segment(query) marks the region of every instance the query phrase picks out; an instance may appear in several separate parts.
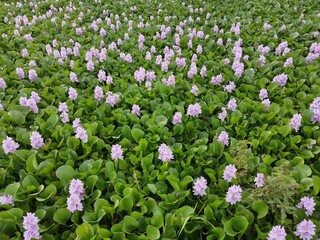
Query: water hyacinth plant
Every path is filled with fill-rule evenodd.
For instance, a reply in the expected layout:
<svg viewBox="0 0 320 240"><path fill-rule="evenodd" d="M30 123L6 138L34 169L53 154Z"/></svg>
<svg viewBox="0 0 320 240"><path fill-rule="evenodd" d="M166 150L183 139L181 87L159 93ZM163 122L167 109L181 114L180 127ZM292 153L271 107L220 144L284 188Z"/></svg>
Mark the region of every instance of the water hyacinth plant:
<svg viewBox="0 0 320 240"><path fill-rule="evenodd" d="M131 239L228 239L320 239L320 233L320 32L320 6L316 0L294 1L262 0L250 1L216 0L175 1L171 0L80 1L58 0L0 1L0 239L82 239Z"/></svg>

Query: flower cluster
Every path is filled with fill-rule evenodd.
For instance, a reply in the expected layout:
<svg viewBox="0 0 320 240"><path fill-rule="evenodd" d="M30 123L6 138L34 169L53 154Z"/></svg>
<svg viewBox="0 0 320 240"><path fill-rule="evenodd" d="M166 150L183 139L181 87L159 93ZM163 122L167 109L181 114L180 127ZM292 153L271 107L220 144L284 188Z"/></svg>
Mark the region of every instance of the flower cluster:
<svg viewBox="0 0 320 240"><path fill-rule="evenodd" d="M38 94L38 93L35 92L33 90L31 93L31 97L29 99L25 97L20 97L19 101L20 105L25 107L29 107L31 112L36 113L38 113L38 108L37 103L39 103L41 99Z"/></svg>
<svg viewBox="0 0 320 240"><path fill-rule="evenodd" d="M123 158L123 151L120 145L118 144L114 144L116 145L112 145L111 152L111 156L113 160L122 160Z"/></svg>
<svg viewBox="0 0 320 240"><path fill-rule="evenodd" d="M237 185L234 185L230 187L229 188L227 192L226 198L226 202L231 203L232 205L236 203L237 202L241 201L241 195L242 191L241 187Z"/></svg>
<svg viewBox="0 0 320 240"><path fill-rule="evenodd" d="M164 162L169 162L174 159L173 153L172 151L166 144L162 143L159 147L158 149L159 155L159 157L158 158Z"/></svg>
<svg viewBox="0 0 320 240"><path fill-rule="evenodd" d="M299 113L295 114L294 114L289 124L296 132L298 131L301 125L301 122L302 118L301 114L297 114Z"/></svg>
<svg viewBox="0 0 320 240"><path fill-rule="evenodd" d="M283 87L284 85L285 87L288 78L286 74L282 74L278 75L273 78L273 82L275 82L279 84L279 85Z"/></svg>
<svg viewBox="0 0 320 240"><path fill-rule="evenodd" d="M84 198L84 185L81 180L77 179L72 179L69 188L69 193L70 195L67 200L67 209L72 213L74 213L76 210L81 211L83 210L83 206L81 202Z"/></svg>
<svg viewBox="0 0 320 240"><path fill-rule="evenodd" d="M0 196L0 204L5 204L9 205L14 206L14 200L12 195L8 194L4 194L3 196Z"/></svg>
<svg viewBox="0 0 320 240"><path fill-rule="evenodd" d="M303 197L302 199L301 197L300 203L296 206L299 208L304 208L305 210L306 215L308 216L312 215L315 209L316 204L313 198L311 197Z"/></svg>
<svg viewBox="0 0 320 240"><path fill-rule="evenodd" d="M5 154L11 153L15 153L17 148L20 146L18 143L14 142L12 138L7 136L5 140L3 140L2 145L3 151L4 149Z"/></svg>
<svg viewBox="0 0 320 240"><path fill-rule="evenodd" d="M237 168L233 165L227 165L224 171L223 175L223 179L227 181L227 182L231 182L233 178L237 178L236 177Z"/></svg>
<svg viewBox="0 0 320 240"><path fill-rule="evenodd" d="M30 136L30 139L31 145L34 149L38 149L44 146L44 141L41 135L37 131L33 131Z"/></svg>
<svg viewBox="0 0 320 240"><path fill-rule="evenodd" d="M270 232L268 234L267 240L284 240L286 239L286 235L287 235L283 226L274 226Z"/></svg>
<svg viewBox="0 0 320 240"><path fill-rule="evenodd" d="M196 179L196 182L194 183L193 190L194 195L197 196L197 195L204 196L206 194L207 184L207 180L203 177L201 176L200 178Z"/></svg>
<svg viewBox="0 0 320 240"><path fill-rule="evenodd" d="M118 94L110 92L109 90L106 94L107 95L106 99L106 103L107 103L112 107L113 107L117 104L120 99L120 96Z"/></svg>
<svg viewBox="0 0 320 240"><path fill-rule="evenodd" d="M197 104L191 104L188 106L187 113L188 116L195 117L199 116L202 112L200 104L196 103Z"/></svg>
<svg viewBox="0 0 320 240"><path fill-rule="evenodd" d="M23 235L25 240L37 239L41 239L41 235L40 235L38 223L39 221L38 217L36 217L34 213L27 213L27 215L23 217L23 227L25 230L24 234Z"/></svg>
<svg viewBox="0 0 320 240"><path fill-rule="evenodd" d="M312 119L311 119L313 123L319 123L320 121L320 97L316 97L310 105L310 109L314 112L313 113Z"/></svg>

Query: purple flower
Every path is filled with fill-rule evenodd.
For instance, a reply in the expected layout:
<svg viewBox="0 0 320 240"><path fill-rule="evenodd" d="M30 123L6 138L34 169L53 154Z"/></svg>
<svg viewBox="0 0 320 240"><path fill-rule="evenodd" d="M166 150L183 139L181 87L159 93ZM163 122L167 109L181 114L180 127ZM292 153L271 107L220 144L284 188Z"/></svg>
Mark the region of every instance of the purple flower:
<svg viewBox="0 0 320 240"><path fill-rule="evenodd" d="M182 114L180 112L176 112L173 117L172 122L174 125L181 123L182 123Z"/></svg>
<svg viewBox="0 0 320 240"><path fill-rule="evenodd" d="M297 225L296 231L293 233L298 237L300 237L300 239L307 240L311 240L315 234L315 225L311 220L307 220L305 219Z"/></svg>
<svg viewBox="0 0 320 240"><path fill-rule="evenodd" d="M109 84L113 83L113 79L112 76L108 75L106 78L106 83Z"/></svg>
<svg viewBox="0 0 320 240"><path fill-rule="evenodd" d="M23 79L25 76L24 72L22 68L16 68L16 72L18 76L18 79Z"/></svg>
<svg viewBox="0 0 320 240"><path fill-rule="evenodd" d="M63 112L60 114L61 120L64 124L65 123L69 121L69 117L67 112Z"/></svg>
<svg viewBox="0 0 320 240"><path fill-rule="evenodd" d="M159 155L159 157L158 158L164 162L169 162L174 159L174 158L173 154L171 150L166 144L162 143L159 147L158 149Z"/></svg>
<svg viewBox="0 0 320 240"><path fill-rule="evenodd" d="M39 103L41 99L38 94L37 92L32 91L31 94L31 99L32 99L37 103Z"/></svg>
<svg viewBox="0 0 320 240"><path fill-rule="evenodd" d="M320 97L318 97L314 99L312 103L311 103L309 108L313 111L312 122L315 123L320 122Z"/></svg>
<svg viewBox="0 0 320 240"><path fill-rule="evenodd" d="M199 195L202 196L206 195L207 184L207 180L203 177L201 176L200 178L196 179L196 183L195 181L193 188L193 192L195 196Z"/></svg>
<svg viewBox="0 0 320 240"><path fill-rule="evenodd" d="M284 240L286 239L286 235L287 235L283 226L274 226L268 234L267 240Z"/></svg>
<svg viewBox="0 0 320 240"><path fill-rule="evenodd" d="M267 23L264 23L263 27L265 30L266 31L267 31L271 29L271 25Z"/></svg>
<svg viewBox="0 0 320 240"><path fill-rule="evenodd" d="M28 75L30 81L33 82L35 82L33 81L37 78L37 74L35 70L34 69L30 69L32 70L29 70Z"/></svg>
<svg viewBox="0 0 320 240"><path fill-rule="evenodd" d="M218 115L218 118L222 121L224 121L227 116L227 113L226 108L222 107L222 113L221 111Z"/></svg>
<svg viewBox="0 0 320 240"><path fill-rule="evenodd" d="M233 81L229 81L229 84L224 86L224 91L231 93L233 90L234 92L235 87L236 87L234 82Z"/></svg>
<svg viewBox="0 0 320 240"><path fill-rule="evenodd" d="M36 102L33 98L31 98L27 100L27 105L30 109L30 111L34 113L38 113L38 108Z"/></svg>
<svg viewBox="0 0 320 240"><path fill-rule="evenodd" d="M138 115L136 116L140 116L140 109L139 105L135 104L132 106L132 112L131 110L132 113Z"/></svg>
<svg viewBox="0 0 320 240"><path fill-rule="evenodd" d="M226 131L222 131L218 137L218 141L219 141L225 145L226 146L228 146L229 142L229 137L227 132Z"/></svg>
<svg viewBox="0 0 320 240"><path fill-rule="evenodd" d="M255 185L258 187L262 187L264 186L264 182L265 178L264 174L260 173L258 173L254 180L255 181Z"/></svg>
<svg viewBox="0 0 320 240"><path fill-rule="evenodd" d="M237 178L236 177L237 168L233 165L227 165L224 171L223 178L225 180L228 182L231 182L233 178Z"/></svg>
<svg viewBox="0 0 320 240"><path fill-rule="evenodd" d="M294 114L294 115L289 124L296 132L298 131L301 125L301 122L302 118L301 114Z"/></svg>
<svg viewBox="0 0 320 240"><path fill-rule="evenodd" d="M212 84L215 85L220 85L221 84L223 79L221 74L220 74L216 76L212 76L211 81Z"/></svg>
<svg viewBox="0 0 320 240"><path fill-rule="evenodd" d="M98 81L101 82L105 81L106 79L106 72L103 70L99 70L98 77Z"/></svg>
<svg viewBox="0 0 320 240"><path fill-rule="evenodd" d="M84 185L82 181L78 179L72 179L70 183L69 189L69 193L72 195L74 195L78 196L80 200L83 200L84 198Z"/></svg>
<svg viewBox="0 0 320 240"><path fill-rule="evenodd" d="M266 62L266 57L264 55L260 55L259 60L259 67L262 67Z"/></svg>
<svg viewBox="0 0 320 240"><path fill-rule="evenodd" d="M71 87L69 89L68 95L69 93L69 98L72 100L76 100L78 96L78 94L76 90L77 89L75 89Z"/></svg>
<svg viewBox="0 0 320 240"><path fill-rule="evenodd" d="M41 239L40 233L39 232L39 228L38 224L39 220L35 215L34 213L27 213L27 215L23 217L23 227L25 230L24 234L23 235L25 240L37 239Z"/></svg>
<svg viewBox="0 0 320 240"><path fill-rule="evenodd" d="M102 99L103 95L103 91L101 87L100 86L96 86L94 90L94 98L99 101Z"/></svg>
<svg viewBox="0 0 320 240"><path fill-rule="evenodd" d="M273 82L275 82L279 84L279 85L283 87L284 85L285 87L288 78L286 74L282 74L278 75L273 78Z"/></svg>
<svg viewBox="0 0 320 240"><path fill-rule="evenodd" d="M80 120L81 119L77 118L73 121L73 124L72 124L75 131L79 126L80 128Z"/></svg>
<svg viewBox="0 0 320 240"><path fill-rule="evenodd" d="M91 60L90 59L87 63L87 70L89 71L93 71L95 66L94 67L94 62Z"/></svg>
<svg viewBox="0 0 320 240"><path fill-rule="evenodd" d="M83 127L79 126L80 127L77 127L75 131L76 131L76 133L75 137L81 140L82 142L87 143L88 139L88 136L85 129Z"/></svg>
<svg viewBox="0 0 320 240"><path fill-rule="evenodd" d="M71 194L69 198L68 196L67 203L67 209L72 213L73 213L77 210L79 211L83 211L83 206L80 199L78 195Z"/></svg>
<svg viewBox="0 0 320 240"><path fill-rule="evenodd" d="M4 88L3 89L7 87L6 83L3 78L0 78L0 88Z"/></svg>
<svg viewBox="0 0 320 240"><path fill-rule="evenodd" d="M71 72L69 76L71 82L78 82L78 80L77 75L73 72Z"/></svg>
<svg viewBox="0 0 320 240"><path fill-rule="evenodd" d="M175 85L175 76L174 75L170 75L168 78L168 79L163 78L162 81L162 83L168 86Z"/></svg>
<svg viewBox="0 0 320 240"><path fill-rule="evenodd" d="M119 101L120 97L118 94L113 93L109 91L108 93L107 91L106 103L107 103L112 107L114 107L117 102Z"/></svg>
<svg viewBox="0 0 320 240"><path fill-rule="evenodd" d="M190 116L195 117L201 114L202 112L200 104L196 103L197 104L190 104L188 107L187 111L187 115Z"/></svg>
<svg viewBox="0 0 320 240"><path fill-rule="evenodd" d="M265 107L265 110L268 110L270 106L271 103L269 99L264 99L262 102L262 103Z"/></svg>
<svg viewBox="0 0 320 240"><path fill-rule="evenodd" d="M307 145L307 148L310 149L314 146L312 145L315 145L317 143L316 140L312 139L310 144Z"/></svg>
<svg viewBox="0 0 320 240"><path fill-rule="evenodd" d="M315 209L316 204L313 198L314 197L305 197L301 198L300 202L297 206L297 208L304 208L305 210L305 212L307 216L311 216Z"/></svg>
<svg viewBox="0 0 320 240"><path fill-rule="evenodd" d="M33 131L30 136L30 139L31 145L34 149L38 149L44 146L44 141L40 134L36 131Z"/></svg>
<svg viewBox="0 0 320 240"><path fill-rule="evenodd" d="M241 201L241 195L242 191L241 187L237 185L234 185L230 187L229 188L227 192L226 198L226 202L231 203L232 205L236 203L237 202Z"/></svg>
<svg viewBox="0 0 320 240"><path fill-rule="evenodd" d="M28 106L28 102L27 104L28 100L26 97L20 97L19 102L21 106L27 107Z"/></svg>
<svg viewBox="0 0 320 240"><path fill-rule="evenodd" d="M261 88L259 95L259 99L262 100L268 98L268 94L267 90L263 88L262 90Z"/></svg>
<svg viewBox="0 0 320 240"><path fill-rule="evenodd" d="M58 111L61 112L68 112L68 107L66 103L67 102L60 102L59 104Z"/></svg>
<svg viewBox="0 0 320 240"><path fill-rule="evenodd" d="M284 67L287 67L293 65L293 58L291 57L287 59L284 64Z"/></svg>
<svg viewBox="0 0 320 240"><path fill-rule="evenodd" d="M139 69L134 72L134 79L139 82L143 82L145 78L146 70L142 67L139 68Z"/></svg>
<svg viewBox="0 0 320 240"><path fill-rule="evenodd" d="M198 91L199 91L198 87L195 85L193 85L191 91L190 92L196 96L198 95Z"/></svg>
<svg viewBox="0 0 320 240"><path fill-rule="evenodd" d="M192 79L194 75L198 74L197 73L197 67L195 62L192 62L189 70L187 74L189 79Z"/></svg>
<svg viewBox="0 0 320 240"><path fill-rule="evenodd" d="M208 75L206 73L207 69L205 65L201 68L200 73L200 74L202 77L206 77Z"/></svg>
<svg viewBox="0 0 320 240"><path fill-rule="evenodd" d="M231 99L230 99L227 105L227 109L232 110L230 111L235 111L237 107L237 103L235 99L233 98Z"/></svg>
<svg viewBox="0 0 320 240"><path fill-rule="evenodd" d="M112 145L111 154L112 159L115 160L122 160L123 158L123 151L120 145L118 144L114 144L116 145Z"/></svg>
<svg viewBox="0 0 320 240"><path fill-rule="evenodd" d="M15 142L14 142L12 138L7 136L5 140L3 140L2 145L3 151L4 149L5 154L11 153L15 153L17 148L19 147L19 144Z"/></svg>
<svg viewBox="0 0 320 240"><path fill-rule="evenodd" d="M0 204L6 204L14 206L14 201L12 196L8 194L4 194L3 196L0 196Z"/></svg>

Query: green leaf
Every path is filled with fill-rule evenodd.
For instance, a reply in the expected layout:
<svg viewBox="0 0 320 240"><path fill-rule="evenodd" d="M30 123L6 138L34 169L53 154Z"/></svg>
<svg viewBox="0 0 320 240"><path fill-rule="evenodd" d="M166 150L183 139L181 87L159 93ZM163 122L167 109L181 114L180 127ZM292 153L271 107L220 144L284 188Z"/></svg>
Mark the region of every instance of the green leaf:
<svg viewBox="0 0 320 240"><path fill-rule="evenodd" d="M144 171L149 171L150 166L152 165L153 157L153 153L148 154L145 158L144 156L141 160L141 165Z"/></svg>
<svg viewBox="0 0 320 240"><path fill-rule="evenodd" d="M237 235L237 234L241 234L242 235L246 230L249 224L247 219L243 216L241 215L237 215L239 216L236 216L224 223L224 229L225 231L228 235L233 237Z"/></svg>
<svg viewBox="0 0 320 240"><path fill-rule="evenodd" d="M160 232L158 228L151 225L148 225L146 230L147 234L147 238L152 240L155 239L159 239L160 237Z"/></svg>
<svg viewBox="0 0 320 240"><path fill-rule="evenodd" d="M298 32L294 32L290 34L289 37L292 41L293 40L299 36L299 33Z"/></svg>
<svg viewBox="0 0 320 240"><path fill-rule="evenodd" d="M67 184L74 176L76 173L76 172L71 166L67 165L64 165L60 167L56 170L56 176L61 180L63 184Z"/></svg>
<svg viewBox="0 0 320 240"><path fill-rule="evenodd" d="M83 223L77 227L76 231L77 237L78 237L82 240L84 240L92 238L94 235L94 231L91 225L87 223Z"/></svg>
<svg viewBox="0 0 320 240"><path fill-rule="evenodd" d="M214 240L216 239L221 240L225 239L225 233L224 229L223 229L220 227L216 227L216 228L211 231L210 231L209 235L207 239L210 240Z"/></svg>
<svg viewBox="0 0 320 240"><path fill-rule="evenodd" d="M230 122L231 124L235 124L237 125L240 120L242 116L242 114L239 110L235 110L237 111L232 112Z"/></svg>
<svg viewBox="0 0 320 240"><path fill-rule="evenodd" d="M160 128L164 127L167 123L168 120L167 117L163 116L165 115L159 115L161 116L157 116L155 120L155 121Z"/></svg>
<svg viewBox="0 0 320 240"><path fill-rule="evenodd" d="M318 194L320 190L320 177L316 176L314 176L312 177L313 181L313 193L314 195L318 195Z"/></svg>
<svg viewBox="0 0 320 240"><path fill-rule="evenodd" d="M36 154L31 154L28 158L26 162L26 169L28 173L35 173L37 171L38 167L37 159L36 158Z"/></svg>
<svg viewBox="0 0 320 240"><path fill-rule="evenodd" d="M252 203L252 209L258 213L258 214L257 218L259 219L265 217L267 215L268 211L268 205L261 201L262 200L257 200Z"/></svg>
<svg viewBox="0 0 320 240"><path fill-rule="evenodd" d="M96 175L92 175L87 177L85 186L89 188L89 189L93 189L96 184L96 181L97 183L99 177Z"/></svg>
<svg viewBox="0 0 320 240"><path fill-rule="evenodd" d="M74 137L75 136L70 136L69 138L68 136L67 143L67 148L75 150L77 150L78 146L80 145L80 141L79 139Z"/></svg>
<svg viewBox="0 0 320 240"><path fill-rule="evenodd" d="M175 177L177 176L172 175L168 175L166 178L169 182L175 191L180 191L179 182L179 178Z"/></svg>
<svg viewBox="0 0 320 240"><path fill-rule="evenodd" d="M143 130L142 132L142 130L137 128L134 128L131 130L131 134L135 141L138 143L139 141L144 135L145 134Z"/></svg>
<svg viewBox="0 0 320 240"><path fill-rule="evenodd" d="M59 119L58 115L54 114L56 115L52 115L47 119L46 124L46 129L54 129Z"/></svg>
<svg viewBox="0 0 320 240"><path fill-rule="evenodd" d="M139 145L140 151L145 151L146 150L148 145L148 141L145 139L143 138L139 140Z"/></svg>
<svg viewBox="0 0 320 240"><path fill-rule="evenodd" d="M23 125L25 122L25 116L19 111L15 110L11 110L8 112L9 120L10 121L19 125Z"/></svg>
<svg viewBox="0 0 320 240"><path fill-rule="evenodd" d="M174 126L173 129L174 134L179 135L181 135L183 133L184 129L184 127L180 124L178 124Z"/></svg>
<svg viewBox="0 0 320 240"><path fill-rule="evenodd" d="M312 174L312 172L311 168L307 165L298 165L293 168L295 172L294 171L294 176L297 180L298 181L299 181L304 178L306 178Z"/></svg>
<svg viewBox="0 0 320 240"><path fill-rule="evenodd" d="M278 132L284 137L285 137L290 133L291 129L292 128L288 125L284 125L280 127L279 126Z"/></svg>
<svg viewBox="0 0 320 240"><path fill-rule="evenodd" d="M131 212L132 211L133 203L134 205L132 197L125 197L121 199L119 205L119 209L120 211L124 210L128 212Z"/></svg>
<svg viewBox="0 0 320 240"><path fill-rule="evenodd" d="M47 186L39 195L39 197L36 197L37 201L44 201L50 198L51 197L55 196L57 192L57 189L55 185L51 184Z"/></svg>
<svg viewBox="0 0 320 240"><path fill-rule="evenodd" d="M125 216L123 222L123 229L122 227L123 232L127 233L131 233L134 229L138 227L138 221L134 218L130 216Z"/></svg>

